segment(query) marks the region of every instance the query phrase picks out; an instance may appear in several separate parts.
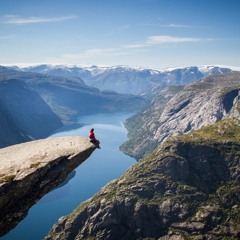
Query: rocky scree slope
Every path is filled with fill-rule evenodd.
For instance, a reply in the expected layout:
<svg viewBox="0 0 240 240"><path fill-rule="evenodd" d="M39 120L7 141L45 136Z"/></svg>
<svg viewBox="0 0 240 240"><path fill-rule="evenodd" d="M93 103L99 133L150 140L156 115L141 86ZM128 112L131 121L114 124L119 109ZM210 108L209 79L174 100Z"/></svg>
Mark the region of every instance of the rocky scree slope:
<svg viewBox="0 0 240 240"><path fill-rule="evenodd" d="M240 235L240 143L240 121L236 119L226 119L217 123L181 136L175 137L165 143L155 151L129 169L122 177L111 182L92 198L83 203L74 211L70 215L60 218L44 240L61 239L67 240L80 239L163 239L239 239Z"/></svg>
<svg viewBox="0 0 240 240"><path fill-rule="evenodd" d="M24 143L1 149L0 150L0 210L0 236L5 234L18 224L27 214L29 209L33 205L48 192L65 180L70 172L71 172L79 165L88 158L95 149L95 146L86 139L82 137L61 137L57 138L52 138Z"/></svg>
<svg viewBox="0 0 240 240"><path fill-rule="evenodd" d="M235 117L240 118L240 73L229 73L220 75L210 76L188 86L183 89L174 87L162 90L151 104L151 106L144 111L132 117L125 121L125 125L129 133L129 140L121 146L121 150L137 159L140 159L145 156L170 137L176 135L180 135L195 129L198 129L209 124L212 124L226 117Z"/></svg>

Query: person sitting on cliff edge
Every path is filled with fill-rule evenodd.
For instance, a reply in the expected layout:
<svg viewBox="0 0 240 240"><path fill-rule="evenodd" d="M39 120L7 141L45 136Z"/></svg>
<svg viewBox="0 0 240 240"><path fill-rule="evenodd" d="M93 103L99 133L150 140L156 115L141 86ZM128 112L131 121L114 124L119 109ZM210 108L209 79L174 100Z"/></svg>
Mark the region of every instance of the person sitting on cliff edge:
<svg viewBox="0 0 240 240"><path fill-rule="evenodd" d="M99 147L100 141L95 138L94 129L92 128L89 133L89 141L92 143L96 145L96 147L100 149L100 145Z"/></svg>

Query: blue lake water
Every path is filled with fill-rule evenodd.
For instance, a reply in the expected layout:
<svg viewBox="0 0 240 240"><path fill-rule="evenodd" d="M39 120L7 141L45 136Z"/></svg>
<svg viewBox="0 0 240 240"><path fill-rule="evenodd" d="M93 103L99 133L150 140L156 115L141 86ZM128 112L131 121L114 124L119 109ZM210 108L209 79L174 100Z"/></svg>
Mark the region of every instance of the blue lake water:
<svg viewBox="0 0 240 240"><path fill-rule="evenodd" d="M135 160L119 151L119 147L123 142L127 140L127 132L123 125L123 121L128 118L132 114L115 113L117 114L100 114L82 117L78 119L77 124L75 124L71 127L64 127L49 137L68 136L83 136L87 137L90 129L94 128L96 137L101 143L101 149L96 149L90 157L75 170L75 175L63 186L55 189L46 195L35 205L30 209L27 217L21 222L10 232L1 238L4 240L39 240L45 237L53 225L61 216L66 215L73 211L81 202L91 197L110 181L120 176L132 165L137 162Z"/></svg>

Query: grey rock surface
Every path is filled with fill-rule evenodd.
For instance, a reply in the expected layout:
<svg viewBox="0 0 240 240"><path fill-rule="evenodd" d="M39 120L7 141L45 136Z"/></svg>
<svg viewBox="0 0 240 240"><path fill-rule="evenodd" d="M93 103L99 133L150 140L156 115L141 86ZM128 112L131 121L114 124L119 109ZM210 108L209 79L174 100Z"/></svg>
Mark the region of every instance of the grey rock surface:
<svg viewBox="0 0 240 240"><path fill-rule="evenodd" d="M34 141L11 146L6 148L0 149L0 210L0 236L5 234L10 230L21 220L27 215L29 208L37 202L44 195L66 179L69 173L70 173L79 165L88 158L95 149L95 146L83 137L59 137L57 138L51 138Z"/></svg>
<svg viewBox="0 0 240 240"><path fill-rule="evenodd" d="M168 141L154 152L133 166L120 178L111 182L92 198L83 203L69 215L59 219L45 239L50 240L110 239L119 240L148 239L222 239L229 237L236 240L240 238L240 223L239 216L240 204L240 122L236 119L226 119L215 124Z"/></svg>
<svg viewBox="0 0 240 240"><path fill-rule="evenodd" d="M170 137L184 134L207 125L215 123L224 118L233 117L240 118L240 73L230 73L221 75L211 76L203 79L186 87L174 95L172 94L169 98L165 97L166 101L163 101L165 96L169 95L169 91L164 90L160 92L158 97L154 100L149 108L126 121L126 126L129 132L129 140L120 148L126 153L139 159L145 156Z"/></svg>

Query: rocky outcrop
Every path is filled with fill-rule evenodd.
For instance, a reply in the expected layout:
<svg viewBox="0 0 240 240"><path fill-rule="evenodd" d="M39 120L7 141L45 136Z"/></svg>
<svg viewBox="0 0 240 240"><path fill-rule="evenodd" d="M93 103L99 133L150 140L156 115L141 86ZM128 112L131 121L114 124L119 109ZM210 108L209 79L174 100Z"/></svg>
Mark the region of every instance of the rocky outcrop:
<svg viewBox="0 0 240 240"><path fill-rule="evenodd" d="M110 183L89 200L83 203L74 211L70 215L60 218L44 240L62 239L67 240L82 239L112 239L116 240L151 239L240 239L240 220L239 216L240 204L240 121L236 119L226 119L215 124L179 137L169 140L154 152L129 169L122 177Z"/></svg>
<svg viewBox="0 0 240 240"><path fill-rule="evenodd" d="M52 138L24 143L1 149L0 150L0 210L0 236L5 234L27 215L29 208L37 202L44 195L66 179L69 173L71 172L79 165L88 158L95 149L95 146L86 139L82 137L60 137L58 138Z"/></svg>
<svg viewBox="0 0 240 240"><path fill-rule="evenodd" d="M129 140L121 148L122 151L140 160L144 156L145 156L170 137L176 135L180 135L216 122L227 117L235 117L240 118L240 73L230 73L214 76L210 76L186 87L174 95L165 90L161 92L149 108L126 121L126 127L129 132Z"/></svg>

